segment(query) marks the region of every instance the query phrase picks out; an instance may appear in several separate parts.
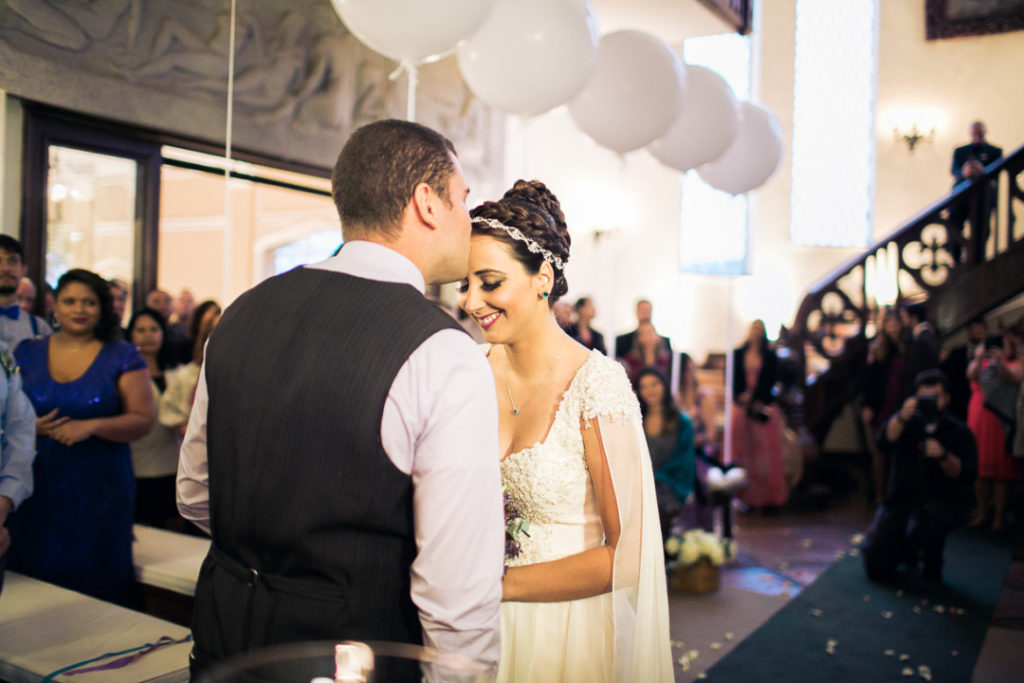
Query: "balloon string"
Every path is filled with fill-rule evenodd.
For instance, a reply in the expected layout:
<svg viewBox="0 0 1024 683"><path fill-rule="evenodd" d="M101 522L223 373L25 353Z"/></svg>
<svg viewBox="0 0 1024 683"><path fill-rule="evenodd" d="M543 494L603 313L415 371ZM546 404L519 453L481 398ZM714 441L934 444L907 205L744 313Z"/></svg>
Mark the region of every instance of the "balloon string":
<svg viewBox="0 0 1024 683"><path fill-rule="evenodd" d="M230 29L229 36L226 125L224 159L224 215L225 219L223 237L222 278L222 300L228 300L228 294L231 281L231 264L232 227L231 182L233 131L233 109L237 6L237 0L231 0L230 7Z"/></svg>
<svg viewBox="0 0 1024 683"><path fill-rule="evenodd" d="M415 122L416 108L416 95L418 83L418 68L416 63L410 60L403 59L395 70L389 76L389 80L397 80L404 72L408 78L407 105L407 120L411 122Z"/></svg>

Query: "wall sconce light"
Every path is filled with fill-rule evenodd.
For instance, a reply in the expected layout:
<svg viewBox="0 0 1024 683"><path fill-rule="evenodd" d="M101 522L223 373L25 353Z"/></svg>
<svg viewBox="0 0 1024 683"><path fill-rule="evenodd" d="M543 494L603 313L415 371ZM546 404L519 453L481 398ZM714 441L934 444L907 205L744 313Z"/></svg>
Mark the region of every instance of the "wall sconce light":
<svg viewBox="0 0 1024 683"><path fill-rule="evenodd" d="M926 133L922 133L918 130L917 123L911 125L910 130L901 132L898 126L894 128L894 137L897 142L901 140L907 144L909 151L913 152L918 143L925 141L930 142L934 139L935 131L934 127L930 128Z"/></svg>

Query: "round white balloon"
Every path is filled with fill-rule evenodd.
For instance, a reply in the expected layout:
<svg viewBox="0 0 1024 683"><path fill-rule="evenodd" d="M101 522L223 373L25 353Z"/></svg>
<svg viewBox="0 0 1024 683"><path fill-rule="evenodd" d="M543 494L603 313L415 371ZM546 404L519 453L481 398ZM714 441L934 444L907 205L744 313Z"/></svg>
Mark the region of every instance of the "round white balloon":
<svg viewBox="0 0 1024 683"><path fill-rule="evenodd" d="M597 63L592 76L582 90L569 104L569 112L576 125L599 144L614 151L622 153L643 147L663 135L678 115L685 85L685 72L681 61L663 41L645 32L626 30L607 34L601 40Z"/></svg>
<svg viewBox="0 0 1024 683"><path fill-rule="evenodd" d="M377 52L395 60L417 62L449 52L462 40L474 33L485 21L494 4L494 0L363 0L332 0L335 9L349 30L362 42Z"/></svg>
<svg viewBox="0 0 1024 683"><path fill-rule="evenodd" d="M722 77L711 69L702 66L686 65L686 93L678 116L665 134L649 145L648 149L654 157L667 166L683 172L715 160L725 152L735 137L738 125L738 106L732 89Z"/></svg>
<svg viewBox="0 0 1024 683"><path fill-rule="evenodd" d="M711 186L734 195L744 193L760 186L774 173L781 159L783 148L781 129L775 116L765 108L749 102L741 102L739 106L739 122L736 137L722 156L698 169L699 176Z"/></svg>
<svg viewBox="0 0 1024 683"><path fill-rule="evenodd" d="M567 101L581 90L592 72L597 59L599 35L595 18L586 0L496 0L493 10L480 30L458 46L457 53L461 72L470 89L482 100L508 113L530 116L544 112Z"/></svg>

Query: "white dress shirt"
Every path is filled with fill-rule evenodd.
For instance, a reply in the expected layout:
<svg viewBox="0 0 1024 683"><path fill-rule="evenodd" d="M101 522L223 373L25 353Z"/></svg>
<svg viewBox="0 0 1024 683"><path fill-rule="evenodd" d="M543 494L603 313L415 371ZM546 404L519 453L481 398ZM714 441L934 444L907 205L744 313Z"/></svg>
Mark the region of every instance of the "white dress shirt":
<svg viewBox="0 0 1024 683"><path fill-rule="evenodd" d="M399 470L412 476L414 516L417 554L411 568L411 597L419 612L425 645L467 656L495 668L500 651L499 630L504 547L504 524L497 433L497 409L495 389L489 365L471 338L460 330L446 329L433 334L412 353L396 375L386 400L381 423L381 439L388 457ZM183 516L210 532L206 442L207 390L204 371L200 373L195 399L181 452L177 485L178 508ZM379 281L407 283L425 291L423 275L409 259L379 244L351 240L333 257L312 267Z"/></svg>
<svg viewBox="0 0 1024 683"><path fill-rule="evenodd" d="M35 442L35 425L36 415L30 401L23 391L23 376L14 365L13 355L4 343L0 341L0 353L9 369L0 369L0 452L0 495L9 498L12 503L12 509L16 509L33 491L33 463L36 455Z"/></svg>

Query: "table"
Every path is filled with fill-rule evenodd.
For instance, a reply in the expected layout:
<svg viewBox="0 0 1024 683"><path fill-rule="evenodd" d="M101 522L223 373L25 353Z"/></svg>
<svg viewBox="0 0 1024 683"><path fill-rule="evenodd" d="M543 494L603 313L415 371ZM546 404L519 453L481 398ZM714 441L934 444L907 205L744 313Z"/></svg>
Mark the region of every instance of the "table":
<svg viewBox="0 0 1024 683"><path fill-rule="evenodd" d="M209 549L210 543L209 539L174 532L136 524L134 528L133 558L137 581L142 584L190 597L194 596L196 583L201 565Z"/></svg>
<svg viewBox="0 0 1024 683"><path fill-rule="evenodd" d="M15 683L37 683L53 672L107 653L120 652L155 642L164 635L178 641L189 634L187 628L12 572L6 572L0 602L0 678ZM60 675L52 680L72 683L175 683L188 681L188 655L192 643L183 642L154 650L122 668L78 674L73 676ZM82 666L95 666L118 658L112 658Z"/></svg>

